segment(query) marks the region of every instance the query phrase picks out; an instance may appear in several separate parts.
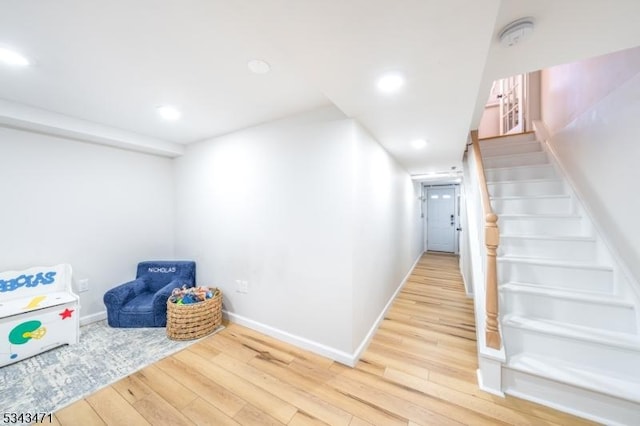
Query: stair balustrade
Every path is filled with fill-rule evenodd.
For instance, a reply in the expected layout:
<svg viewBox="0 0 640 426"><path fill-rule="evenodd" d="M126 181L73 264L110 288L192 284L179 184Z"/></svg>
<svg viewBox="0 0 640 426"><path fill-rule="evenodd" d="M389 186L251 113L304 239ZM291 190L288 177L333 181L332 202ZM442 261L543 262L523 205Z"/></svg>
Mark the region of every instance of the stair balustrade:
<svg viewBox="0 0 640 426"><path fill-rule="evenodd" d="M484 217L484 243L486 252L484 257L485 261L485 308L486 312L485 331L485 340L488 347L499 350L501 346L501 337L498 322L498 314L499 310L498 301L497 274L497 252L500 238L498 224L498 216L493 212L490 201L479 143L477 129L470 132L476 174L477 184L476 188L479 189L482 208L481 217Z"/></svg>

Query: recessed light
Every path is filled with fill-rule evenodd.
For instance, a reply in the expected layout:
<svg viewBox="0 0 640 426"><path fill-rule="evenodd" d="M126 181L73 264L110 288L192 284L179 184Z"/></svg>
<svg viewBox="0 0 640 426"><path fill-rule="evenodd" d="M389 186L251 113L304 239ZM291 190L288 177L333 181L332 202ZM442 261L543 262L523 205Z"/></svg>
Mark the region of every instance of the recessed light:
<svg viewBox="0 0 640 426"><path fill-rule="evenodd" d="M165 105L163 106L159 106L158 105L157 110L160 116L164 119L173 121L179 119L181 116L181 112L174 107Z"/></svg>
<svg viewBox="0 0 640 426"><path fill-rule="evenodd" d="M5 48L0 47L0 61L8 65L17 66L26 66L30 63L28 59L19 53L15 51Z"/></svg>
<svg viewBox="0 0 640 426"><path fill-rule="evenodd" d="M405 80L404 76L397 72L393 72L385 74L378 79L377 84L378 90L384 93L390 94L396 92L404 86Z"/></svg>
<svg viewBox="0 0 640 426"><path fill-rule="evenodd" d="M271 66L266 62L262 60L255 59L253 60L248 61L247 66L250 71L256 74L265 74L269 72L271 68Z"/></svg>
<svg viewBox="0 0 640 426"><path fill-rule="evenodd" d="M428 142L424 139L416 139L411 142L412 147L416 149L422 149L426 147L427 143Z"/></svg>

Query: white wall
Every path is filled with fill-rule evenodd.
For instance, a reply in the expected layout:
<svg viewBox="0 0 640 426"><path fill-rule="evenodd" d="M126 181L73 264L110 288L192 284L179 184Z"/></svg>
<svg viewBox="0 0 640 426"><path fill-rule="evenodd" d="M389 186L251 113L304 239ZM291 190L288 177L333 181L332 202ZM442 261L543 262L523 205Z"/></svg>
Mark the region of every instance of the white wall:
<svg viewBox="0 0 640 426"><path fill-rule="evenodd" d="M640 110L640 47L573 64L558 66L542 72L542 117L552 135L550 142L597 222L634 276L636 281L640 280L640 223L637 218L640 207L640 197L636 196L640 172L638 161L640 157L640 127L638 123Z"/></svg>
<svg viewBox="0 0 640 426"><path fill-rule="evenodd" d="M472 240L471 234L469 213L468 209L474 207L468 206L468 202L474 202L467 199L467 187L472 181L468 178L469 174L468 157L466 153L463 159L464 176L466 178L461 185L460 192L460 227L461 229L459 241L459 253L460 259L459 264L460 270L465 286L465 291L468 297L473 297L474 291L473 272L473 268L471 256L471 244L476 242Z"/></svg>
<svg viewBox="0 0 640 426"><path fill-rule="evenodd" d="M414 263L423 251L423 221L420 217L420 184L413 182L408 174L361 126L353 122L355 145L353 153L354 166L353 267L353 351L361 344Z"/></svg>
<svg viewBox="0 0 640 426"><path fill-rule="evenodd" d="M541 120L541 71L536 71L528 73L528 84L526 96L526 100L527 104L525 114L526 131L533 131L533 127L532 122L534 121Z"/></svg>
<svg viewBox="0 0 640 426"><path fill-rule="evenodd" d="M176 160L177 218L176 235L177 251L180 256L197 259L199 284L221 287L225 296L225 308L233 313L265 325L346 352L351 349L351 202L351 169L349 123L344 120L332 121L336 116L315 119L315 114L299 116L244 130L189 146L185 155ZM246 295L236 292L236 280L248 280L249 291Z"/></svg>
<svg viewBox="0 0 640 426"><path fill-rule="evenodd" d="M248 129L188 146L186 155L176 160L176 249L179 256L197 259L199 283L221 287L225 296L225 307L234 319L295 343L306 342L308 348L347 362L412 263L420 244L421 230L415 226L417 205L410 179L380 147L337 109L327 108ZM248 280L249 291L246 295L236 291L236 280Z"/></svg>
<svg viewBox="0 0 640 426"><path fill-rule="evenodd" d="M81 294L82 317L103 313L102 296L107 289L133 278L138 260L178 258L196 260L199 285L219 286L225 294L225 308L238 318L265 327L265 331L348 363L422 250L422 222L419 216L419 185L353 120L348 119L336 108L325 108L188 146L184 157L175 160L36 133L0 127L0 192L3 204L0 214L0 270L68 262L74 267L74 280L89 278L90 290ZM236 279L249 281L249 293L236 293Z"/></svg>
<svg viewBox="0 0 640 426"><path fill-rule="evenodd" d="M102 300L104 292L115 285L134 278L138 260L173 258L173 171L170 159L33 133L0 127L0 255L0 270L19 269L31 266L70 263L74 271L74 280L88 278L90 290L81 294L82 318L105 311Z"/></svg>

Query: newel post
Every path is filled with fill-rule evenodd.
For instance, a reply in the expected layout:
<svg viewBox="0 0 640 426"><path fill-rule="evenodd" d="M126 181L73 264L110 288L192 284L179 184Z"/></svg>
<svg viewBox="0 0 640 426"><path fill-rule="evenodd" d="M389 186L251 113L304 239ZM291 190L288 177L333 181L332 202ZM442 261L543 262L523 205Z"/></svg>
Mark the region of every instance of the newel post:
<svg viewBox="0 0 640 426"><path fill-rule="evenodd" d="M501 339L498 326L498 300L497 277L497 265L496 261L497 253L497 248L499 244L499 231L497 226L498 216L493 213L486 214L485 231L485 242L487 255L486 286L486 323L485 334L487 346L499 350L501 345Z"/></svg>

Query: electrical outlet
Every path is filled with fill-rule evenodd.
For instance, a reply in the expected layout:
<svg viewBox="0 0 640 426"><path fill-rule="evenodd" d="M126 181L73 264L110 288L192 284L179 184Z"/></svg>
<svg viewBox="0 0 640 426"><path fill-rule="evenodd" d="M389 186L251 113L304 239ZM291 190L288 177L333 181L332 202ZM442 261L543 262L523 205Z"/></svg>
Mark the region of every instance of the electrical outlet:
<svg viewBox="0 0 640 426"><path fill-rule="evenodd" d="M245 294L248 293L248 281L240 280L236 280L237 288L236 292Z"/></svg>
<svg viewBox="0 0 640 426"><path fill-rule="evenodd" d="M89 284L88 279L82 279L77 281L78 287L78 291L81 292L85 292L89 290Z"/></svg>

